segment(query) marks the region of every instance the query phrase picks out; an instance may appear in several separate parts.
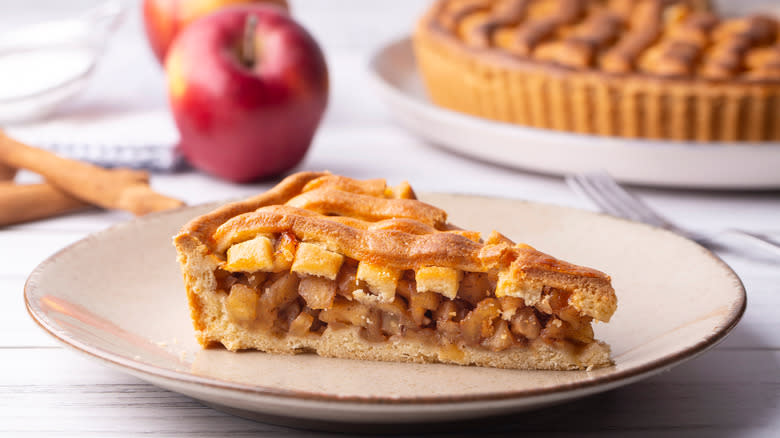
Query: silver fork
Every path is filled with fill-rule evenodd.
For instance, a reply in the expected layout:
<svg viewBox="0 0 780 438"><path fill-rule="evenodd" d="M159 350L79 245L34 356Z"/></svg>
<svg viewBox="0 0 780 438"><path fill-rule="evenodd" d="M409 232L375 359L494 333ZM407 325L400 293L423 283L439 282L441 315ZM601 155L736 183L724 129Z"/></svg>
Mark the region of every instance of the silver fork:
<svg viewBox="0 0 780 438"><path fill-rule="evenodd" d="M616 216L666 229L686 237L712 249L724 248L724 244L714 236L680 227L657 213L640 199L627 191L616 182L611 176L604 172L569 175L565 181L574 191L589 199L606 213ZM771 252L776 256L780 256L780 245L762 234L736 229L727 229L721 233L739 236L757 246Z"/></svg>

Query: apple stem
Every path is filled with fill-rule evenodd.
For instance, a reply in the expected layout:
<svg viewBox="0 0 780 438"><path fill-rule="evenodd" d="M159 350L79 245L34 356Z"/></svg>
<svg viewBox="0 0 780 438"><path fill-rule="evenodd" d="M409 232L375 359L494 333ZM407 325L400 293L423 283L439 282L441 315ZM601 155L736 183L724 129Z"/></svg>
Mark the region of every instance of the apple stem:
<svg viewBox="0 0 780 438"><path fill-rule="evenodd" d="M257 17L254 15L248 15L245 22L241 57L244 64L248 67L253 67L256 61L255 52L256 49L255 44L255 32L257 25Z"/></svg>

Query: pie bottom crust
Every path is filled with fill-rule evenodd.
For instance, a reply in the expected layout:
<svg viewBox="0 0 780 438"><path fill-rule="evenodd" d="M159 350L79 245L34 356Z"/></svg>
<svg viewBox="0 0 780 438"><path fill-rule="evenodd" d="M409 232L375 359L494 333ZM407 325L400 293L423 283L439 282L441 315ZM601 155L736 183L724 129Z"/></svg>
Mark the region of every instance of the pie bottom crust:
<svg viewBox="0 0 780 438"><path fill-rule="evenodd" d="M576 370L596 368L612 365L609 346L597 340L580 348L559 348L549 345L540 338L522 346L496 352L464 346L455 349L411 338L391 339L384 342L369 342L359 334L359 327L326 328L323 333L298 336L287 334L281 337L264 330L248 327L231 319L225 308L226 295L219 292L214 273L218 265L193 238L179 241L181 251L179 260L182 264L193 323L198 341L205 346L223 345L230 350L255 349L271 353L295 354L316 352L319 356L353 359L423 363L445 363L515 369L560 370Z"/></svg>
<svg viewBox="0 0 780 438"><path fill-rule="evenodd" d="M440 106L460 112L495 120L544 129L630 138L706 141L780 141L780 87L771 84L718 82L646 77L640 75L608 76L602 72L579 72L513 59L506 55L470 49L460 42L436 29L427 16L419 24L413 39L415 55L424 84L433 102Z"/></svg>
<svg viewBox="0 0 780 438"><path fill-rule="evenodd" d="M513 369L576 370L592 367L602 367L611 364L609 357L609 348L606 344L596 341L575 354L549 346L541 340L537 340L524 347L495 352L487 351L469 347L460 347L457 354L438 346L413 340L393 341L374 343L365 340L360 336L358 327L349 327L337 329L327 329L320 335L301 337L289 335L284 338L278 338L257 332L246 331L224 320L219 330L212 330L211 334L230 350L255 349L271 353L294 354L314 352L323 357L399 362L428 363L443 363Z"/></svg>

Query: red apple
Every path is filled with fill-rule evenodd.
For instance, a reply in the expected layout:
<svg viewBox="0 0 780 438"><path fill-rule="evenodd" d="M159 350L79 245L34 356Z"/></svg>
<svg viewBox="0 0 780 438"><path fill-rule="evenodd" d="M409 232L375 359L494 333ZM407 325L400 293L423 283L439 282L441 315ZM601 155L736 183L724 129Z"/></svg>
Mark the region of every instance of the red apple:
<svg viewBox="0 0 780 438"><path fill-rule="evenodd" d="M274 4L287 10L289 5L286 0L143 0L143 14L146 31L149 42L158 60L163 63L168 49L177 34L193 21L226 6L247 3L261 3Z"/></svg>
<svg viewBox="0 0 780 438"><path fill-rule="evenodd" d="M166 60L170 105L181 136L180 148L185 157L196 167L231 181L244 182L280 173L291 168L301 161L309 146L327 104L328 88L328 73L323 53L308 32L278 8L261 5L228 7L192 23L173 43Z"/></svg>

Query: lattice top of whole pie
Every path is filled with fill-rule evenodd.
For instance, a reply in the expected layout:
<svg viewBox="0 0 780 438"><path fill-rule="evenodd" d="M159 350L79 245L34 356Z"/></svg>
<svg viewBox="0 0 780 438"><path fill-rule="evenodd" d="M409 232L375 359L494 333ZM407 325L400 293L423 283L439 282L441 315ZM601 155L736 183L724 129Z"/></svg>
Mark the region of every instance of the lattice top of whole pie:
<svg viewBox="0 0 780 438"><path fill-rule="evenodd" d="M292 176L267 193L255 198L226 206L189 224L182 233L190 233L206 243L220 268L229 272L278 272L288 270L303 275L335 279L346 259L358 262L357 279L365 284L369 297L379 302L393 302L399 279L413 274L418 292L434 291L454 300L465 272L487 272L494 280L495 297L514 296L523 298L528 305L534 305L543 299L543 288L555 288L571 293L568 301L580 314L607 322L616 308L616 298L608 276L598 271L561 261L523 244L516 244L495 231L484 241L479 233L460 229L448 223L446 211L417 200L408 183L389 188L383 180L359 181L335 175L318 173L301 173Z"/></svg>
<svg viewBox="0 0 780 438"><path fill-rule="evenodd" d="M470 48L510 55L516 59L527 59L577 70L598 70L611 73L635 73L666 77L695 77L744 81L780 82L780 20L768 15L753 15L745 17L723 18L708 10L706 1L686 0L441 0L423 22L454 37Z"/></svg>

